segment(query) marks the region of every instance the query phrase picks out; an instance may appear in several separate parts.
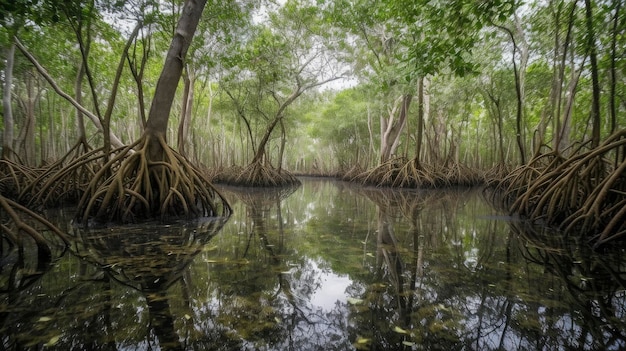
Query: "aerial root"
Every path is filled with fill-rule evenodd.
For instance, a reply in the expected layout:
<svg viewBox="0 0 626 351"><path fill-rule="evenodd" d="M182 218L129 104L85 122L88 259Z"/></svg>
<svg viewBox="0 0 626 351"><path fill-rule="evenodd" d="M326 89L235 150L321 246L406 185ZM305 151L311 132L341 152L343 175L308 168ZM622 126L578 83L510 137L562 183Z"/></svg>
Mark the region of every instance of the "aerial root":
<svg viewBox="0 0 626 351"><path fill-rule="evenodd" d="M147 154L151 136L145 135L134 144L114 150L113 155L94 176L85 191L78 205L77 221L86 225L91 218L97 222L114 222L129 223L140 219L178 217L194 218L199 217L227 216L231 213L229 205L197 168L192 165L187 159L169 147L161 137L157 140L163 150L163 158L159 160L150 160Z"/></svg>
<svg viewBox="0 0 626 351"><path fill-rule="evenodd" d="M626 129L614 134L596 148L585 151L580 151L567 159L555 153L538 155L526 165L515 170L505 179L494 187L501 192L503 201L512 212L520 214L533 220L541 220L548 224L558 226L567 233L575 231L585 233L595 245L602 245L614 240L626 238L626 157L622 154L626 146Z"/></svg>
<svg viewBox="0 0 626 351"><path fill-rule="evenodd" d="M351 180L367 185L383 187L410 188L434 188L459 185L464 186L476 185L483 182L483 176L477 172L472 170L468 167L457 162L453 162L449 165L437 167L417 162L413 159L409 160L405 158L395 158L389 160L370 170L365 171L351 178Z"/></svg>
<svg viewBox="0 0 626 351"><path fill-rule="evenodd" d="M10 199L4 197L0 194L0 207L7 216L0 217L0 234L11 242L12 245L21 245L24 235L31 238L35 243L40 251L40 255L49 256L51 251L50 246L52 240L45 237L41 232L48 231L54 234L54 237L62 241L64 246L68 245L69 241L66 235L44 217Z"/></svg>
<svg viewBox="0 0 626 351"><path fill-rule="evenodd" d="M300 181L291 173L283 169L277 169L259 160L257 160L244 167L234 166L224 170L214 177L213 181L235 186L258 187L279 187L295 185L299 185Z"/></svg>

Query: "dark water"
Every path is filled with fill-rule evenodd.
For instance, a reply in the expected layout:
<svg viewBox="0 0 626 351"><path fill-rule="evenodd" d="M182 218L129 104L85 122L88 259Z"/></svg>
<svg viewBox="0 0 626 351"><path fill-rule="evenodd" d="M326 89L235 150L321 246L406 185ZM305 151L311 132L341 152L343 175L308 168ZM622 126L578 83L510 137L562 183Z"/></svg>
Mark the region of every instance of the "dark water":
<svg viewBox="0 0 626 351"><path fill-rule="evenodd" d="M213 221L186 224L129 226L89 232L67 229L74 239L69 250L53 249L51 263L35 254L27 244L23 255L2 245L0 280L0 349L105 350L571 350L626 349L626 268L623 249L593 253L581 242L530 227L491 208L476 188L426 192L365 189L330 180L304 179L301 188L266 191L223 189L236 212L226 224Z"/></svg>

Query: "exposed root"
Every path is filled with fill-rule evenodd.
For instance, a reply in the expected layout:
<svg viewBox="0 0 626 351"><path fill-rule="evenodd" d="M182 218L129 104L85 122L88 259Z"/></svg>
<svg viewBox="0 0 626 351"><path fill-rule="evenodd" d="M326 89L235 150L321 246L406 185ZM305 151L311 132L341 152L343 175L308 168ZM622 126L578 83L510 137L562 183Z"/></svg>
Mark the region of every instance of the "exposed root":
<svg viewBox="0 0 626 351"><path fill-rule="evenodd" d="M78 222L87 225L91 219L98 223L112 222L129 223L139 220L155 218L195 218L199 217L228 216L231 210L228 204L196 167L185 158L167 145L162 138L157 139L163 150L163 157L158 161L151 161L148 156L148 148L151 136L145 135L135 143L113 151L111 157L92 178L79 202L76 218Z"/></svg>
<svg viewBox="0 0 626 351"><path fill-rule="evenodd" d="M294 185L299 185L300 181L291 173L283 169L278 170L260 161L255 161L244 168L237 166L226 169L214 178L216 182L222 183L235 186L258 187L280 187Z"/></svg>
<svg viewBox="0 0 626 351"><path fill-rule="evenodd" d="M50 165L28 186L20 193L20 199L32 206L44 206L57 205L64 202L77 202L81 197L85 189L97 171L99 167L108 156L104 153L102 148L91 150L85 142L79 141L72 148L65 156Z"/></svg>
<svg viewBox="0 0 626 351"><path fill-rule="evenodd" d="M452 163L452 165L435 167L430 165L419 163L414 159L410 160L403 158L395 158L383 163L375 168L361 173L351 178L351 180L363 183L365 185L371 185L381 187L414 188L435 188L453 186L459 185L464 186L476 185L482 183L483 179L482 175L459 163Z"/></svg>
<svg viewBox="0 0 626 351"><path fill-rule="evenodd" d="M0 217L0 240L7 240L10 245L14 245L21 246L24 237L28 237L32 239L37 246L40 257L45 257L49 259L51 255L51 250L50 246L54 243L53 239L60 239L63 246L67 246L69 242L68 237L54 225L42 216L15 202L0 195L0 209L2 209L2 214ZM43 231L54 233L52 238L44 237Z"/></svg>
<svg viewBox="0 0 626 351"><path fill-rule="evenodd" d="M342 180L347 181L353 181L358 175L363 173L365 171L361 165L357 164L353 166L350 169L345 172L344 172L338 177Z"/></svg>
<svg viewBox="0 0 626 351"><path fill-rule="evenodd" d="M10 198L17 198L22 191L35 181L42 171L39 169L34 169L6 159L0 159L0 195Z"/></svg>
<svg viewBox="0 0 626 351"><path fill-rule="evenodd" d="M584 233L596 246L605 244L613 240L626 238L626 158L620 154L626 147L626 129L614 134L602 144L594 149L578 153L567 159L553 153L536 156L529 164L518 169L497 186L502 193L503 201L512 212L518 213L533 220L540 220L548 224L557 226L567 233L577 232Z"/></svg>

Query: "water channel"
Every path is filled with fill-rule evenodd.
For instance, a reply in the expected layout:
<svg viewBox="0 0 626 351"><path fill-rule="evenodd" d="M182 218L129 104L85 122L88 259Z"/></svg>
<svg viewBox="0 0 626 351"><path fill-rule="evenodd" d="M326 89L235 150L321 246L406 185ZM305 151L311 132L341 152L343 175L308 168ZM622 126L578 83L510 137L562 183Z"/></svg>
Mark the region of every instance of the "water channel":
<svg viewBox="0 0 626 351"><path fill-rule="evenodd" d="M616 350L626 348L626 268L624 250L616 247L597 253L570 237L532 226L508 216L489 204L480 188L459 188L437 191L406 191L360 187L328 179L304 178L299 188L267 190L220 188L235 210L229 221L208 220L188 223L148 224L84 231L67 225L70 213L50 213L73 238L69 249L54 248L52 260L44 264L26 250L22 257L3 248L0 275L0 350L431 350Z"/></svg>

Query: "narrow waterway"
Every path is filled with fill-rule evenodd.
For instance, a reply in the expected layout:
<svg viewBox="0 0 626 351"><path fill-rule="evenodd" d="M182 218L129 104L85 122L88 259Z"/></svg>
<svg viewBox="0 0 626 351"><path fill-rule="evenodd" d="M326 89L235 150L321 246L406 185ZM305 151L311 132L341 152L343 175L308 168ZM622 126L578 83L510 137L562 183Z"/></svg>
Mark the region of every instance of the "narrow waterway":
<svg viewBox="0 0 626 351"><path fill-rule="evenodd" d="M2 246L0 278L0 349L103 350L462 350L616 350L626 348L626 265L622 248L600 253L589 250L585 244L544 229L532 227L491 207L477 187L431 191L414 191L364 188L328 179L305 178L299 188L261 191L241 188L220 188L235 210L228 222L211 220L191 223L149 224L85 231L63 225L74 240L69 250L54 249L51 264L26 250L22 255ZM65 213L55 211L53 220L67 225Z"/></svg>

